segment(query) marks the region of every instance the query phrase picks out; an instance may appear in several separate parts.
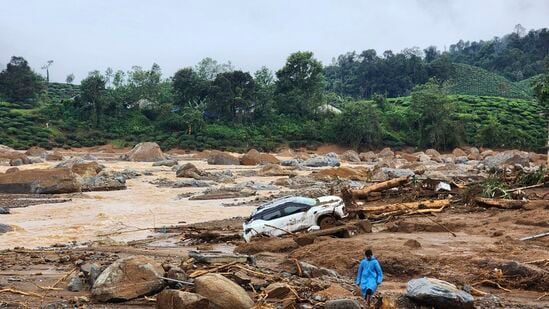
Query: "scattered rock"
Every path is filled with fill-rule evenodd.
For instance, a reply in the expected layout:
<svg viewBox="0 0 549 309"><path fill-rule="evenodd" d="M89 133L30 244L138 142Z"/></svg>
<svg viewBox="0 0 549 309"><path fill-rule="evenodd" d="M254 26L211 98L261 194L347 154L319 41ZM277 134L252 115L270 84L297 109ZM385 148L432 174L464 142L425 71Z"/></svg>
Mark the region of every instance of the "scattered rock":
<svg viewBox="0 0 549 309"><path fill-rule="evenodd" d="M353 299L338 299L336 300L331 300L326 302L324 306L325 309L360 309L361 307L358 301Z"/></svg>
<svg viewBox="0 0 549 309"><path fill-rule="evenodd" d="M0 207L0 214L10 214L10 209L6 207Z"/></svg>
<svg viewBox="0 0 549 309"><path fill-rule="evenodd" d="M19 170L19 168L15 167L10 167L12 168L8 168L5 172L6 174L11 173L18 172Z"/></svg>
<svg viewBox="0 0 549 309"><path fill-rule="evenodd" d="M31 163L29 158L24 154L7 147L3 148L0 148L0 160L4 160L9 161L16 159L20 159L23 164L29 164Z"/></svg>
<svg viewBox="0 0 549 309"><path fill-rule="evenodd" d="M284 299L291 293L291 289L288 285L288 284L280 282L274 282L276 283L272 283L266 287L264 291L265 291L266 294L268 299Z"/></svg>
<svg viewBox="0 0 549 309"><path fill-rule="evenodd" d="M10 226L5 224L0 223L0 234L8 232L13 231L13 227Z"/></svg>
<svg viewBox="0 0 549 309"><path fill-rule="evenodd" d="M80 266L81 273L82 272L88 279L88 284L92 287L96 280L103 270L98 264L94 263L86 263Z"/></svg>
<svg viewBox="0 0 549 309"><path fill-rule="evenodd" d="M293 166L297 167L303 164L303 160L299 159L290 159L288 160L284 160L279 163L283 166Z"/></svg>
<svg viewBox="0 0 549 309"><path fill-rule="evenodd" d="M88 153L81 157L84 160L90 161L94 161L98 160L97 157L93 155Z"/></svg>
<svg viewBox="0 0 549 309"><path fill-rule="evenodd" d="M261 168L258 172L258 176L296 176L297 174L296 172L282 168L282 167L276 164L268 164Z"/></svg>
<svg viewBox="0 0 549 309"><path fill-rule="evenodd" d="M167 159L169 160L164 160L158 161L153 163L153 166L165 166L170 167L174 166L178 164L178 162L179 161L175 160Z"/></svg>
<svg viewBox="0 0 549 309"><path fill-rule="evenodd" d="M5 193L28 194L26 193L39 194L49 194L80 192L80 185L78 182L74 173L68 169L32 169L19 171L6 174L0 174L0 192Z"/></svg>
<svg viewBox="0 0 549 309"><path fill-rule="evenodd" d="M45 160L48 161L61 161L63 160L63 156L57 151L55 151L51 153L47 153L45 156Z"/></svg>
<svg viewBox="0 0 549 309"><path fill-rule="evenodd" d="M304 276L311 278L326 276L331 277L339 277L339 274L334 270L322 267L318 267L314 265L304 262L300 261L299 263Z"/></svg>
<svg viewBox="0 0 549 309"><path fill-rule="evenodd" d="M457 164L464 164L468 162L468 157L466 156L459 156L454 159L454 163Z"/></svg>
<svg viewBox="0 0 549 309"><path fill-rule="evenodd" d="M12 159L11 161L10 159L9 165L12 166L20 166L24 164L22 159Z"/></svg>
<svg viewBox="0 0 549 309"><path fill-rule="evenodd" d="M192 178L198 180L204 180L208 179L209 174L203 171L198 169L194 164L190 163L186 163L186 164L181 166L177 168L176 173L176 177L188 178Z"/></svg>
<svg viewBox="0 0 549 309"><path fill-rule="evenodd" d="M278 164L279 160L275 157L274 156L269 154L261 153L254 149L252 149L249 151L241 157L240 162L241 165L248 165L269 164Z"/></svg>
<svg viewBox="0 0 549 309"><path fill-rule="evenodd" d="M414 239L410 239L405 242L404 243L405 246L415 249L421 248L422 247L420 242Z"/></svg>
<svg viewBox="0 0 549 309"><path fill-rule="evenodd" d="M212 151L207 160L208 164L215 165L240 165L240 160L232 155L224 152L216 151Z"/></svg>
<svg viewBox="0 0 549 309"><path fill-rule="evenodd" d="M210 300L212 303L221 308L244 309L250 308L254 305L254 301L250 298L244 289L232 281L219 274L206 274L195 279L195 291L199 294Z"/></svg>
<svg viewBox="0 0 549 309"><path fill-rule="evenodd" d="M188 277L184 270L178 267L173 267L168 270L168 271L166 275L167 278L170 278L176 280L183 281L187 281ZM169 285L174 288L181 284L174 281L168 281L168 285Z"/></svg>
<svg viewBox="0 0 549 309"><path fill-rule="evenodd" d="M364 152L359 154L361 161L368 162L374 161L377 157L377 156L374 152L370 151L366 152Z"/></svg>
<svg viewBox="0 0 549 309"><path fill-rule="evenodd" d="M407 285L406 296L419 303L437 308L461 309L462 308L473 308L474 298L468 293L459 289L454 285L444 281L432 278L422 278L410 280Z"/></svg>
<svg viewBox="0 0 549 309"><path fill-rule="evenodd" d="M150 162L154 162L161 161L166 159L160 147L157 143L153 142L143 142L145 143L140 143L135 146L132 150L123 156L123 159L130 161Z"/></svg>
<svg viewBox="0 0 549 309"><path fill-rule="evenodd" d="M341 159L345 161L352 162L361 162L361 159L359 155L356 151L352 150L348 150L341 155Z"/></svg>
<svg viewBox="0 0 549 309"><path fill-rule="evenodd" d="M400 155L402 159L404 159L411 163L419 161L419 157L413 154L403 153L400 154Z"/></svg>
<svg viewBox="0 0 549 309"><path fill-rule="evenodd" d="M77 275L72 277L68 284L68 290L72 292L79 292L84 290L85 288L85 284L81 277Z"/></svg>
<svg viewBox="0 0 549 309"><path fill-rule="evenodd" d="M43 157L47 153L45 149L41 147L35 146L31 146L25 153L25 155L30 156Z"/></svg>
<svg viewBox="0 0 549 309"><path fill-rule="evenodd" d="M132 256L125 258L119 259L105 269L96 280L92 289L92 296L95 300L103 302L110 301L123 301L155 293L164 287L164 281L158 277L164 277L164 270L161 265L151 258L142 256Z"/></svg>
<svg viewBox="0 0 549 309"><path fill-rule="evenodd" d="M339 166L340 165L340 161L338 155L332 152L325 155L322 155L311 158L303 162L304 167L305 166L314 167L335 166Z"/></svg>
<svg viewBox="0 0 549 309"><path fill-rule="evenodd" d="M480 152L478 148L474 147L472 147L469 149L469 153L467 157L470 160L480 160L481 158Z"/></svg>
<svg viewBox="0 0 549 309"><path fill-rule="evenodd" d="M210 301L206 298L198 294L183 291L166 289L157 295L156 308L159 309L205 309L210 308Z"/></svg>
<svg viewBox="0 0 549 309"><path fill-rule="evenodd" d="M452 155L457 158L457 157L461 157L463 156L467 157L467 153L461 149L460 148L456 148L452 151Z"/></svg>
<svg viewBox="0 0 549 309"><path fill-rule="evenodd" d="M391 148L387 147L383 149L378 153L378 157L385 159L393 159L395 155Z"/></svg>
<svg viewBox="0 0 549 309"><path fill-rule="evenodd" d="M102 172L96 176L87 177L83 177L79 179L81 186L81 191L107 191L122 190L126 189L126 179L122 177L117 177L117 176Z"/></svg>
<svg viewBox="0 0 549 309"><path fill-rule="evenodd" d="M527 166L530 161L530 156L527 152L515 150L506 150L508 151L501 152L491 156L486 157L483 161L483 164L488 168L500 168L506 165L512 165L519 164L523 166Z"/></svg>

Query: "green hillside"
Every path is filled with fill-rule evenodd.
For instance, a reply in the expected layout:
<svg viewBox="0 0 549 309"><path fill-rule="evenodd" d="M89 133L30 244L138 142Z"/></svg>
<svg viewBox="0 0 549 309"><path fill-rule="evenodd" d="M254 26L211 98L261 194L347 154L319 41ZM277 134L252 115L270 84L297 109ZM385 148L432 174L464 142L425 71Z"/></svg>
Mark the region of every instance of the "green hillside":
<svg viewBox="0 0 549 309"><path fill-rule="evenodd" d="M514 84L521 88L523 88L528 94L532 96L534 95L533 90L533 82L538 79L541 75L542 74L538 74L529 78L516 82Z"/></svg>
<svg viewBox="0 0 549 309"><path fill-rule="evenodd" d="M537 101L521 99L487 96L455 95L451 95L450 99L455 103L455 116L459 122L464 134L464 142L471 145L495 147L515 147L525 149L543 149L546 142L546 130L543 117L540 116L541 109ZM396 108L406 115L411 97L401 97L387 100ZM404 132L395 132L401 136L405 136Z"/></svg>
<svg viewBox="0 0 549 309"><path fill-rule="evenodd" d="M514 83L499 75L488 71L481 68L465 64L454 64L455 71L452 78L449 81L449 90L451 94L464 95L489 96L494 96L510 98L532 99L532 94L531 87L526 83L520 82Z"/></svg>
<svg viewBox="0 0 549 309"><path fill-rule="evenodd" d="M49 83L47 87L48 97L53 101L57 101L57 102L68 99L73 98L74 96L78 95L79 91L79 86L77 85L62 83Z"/></svg>

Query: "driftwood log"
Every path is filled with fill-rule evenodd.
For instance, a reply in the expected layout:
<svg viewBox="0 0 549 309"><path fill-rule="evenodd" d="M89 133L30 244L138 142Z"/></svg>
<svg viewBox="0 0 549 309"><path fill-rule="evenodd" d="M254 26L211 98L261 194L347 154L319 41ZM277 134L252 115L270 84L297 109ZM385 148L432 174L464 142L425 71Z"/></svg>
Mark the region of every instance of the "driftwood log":
<svg viewBox="0 0 549 309"><path fill-rule="evenodd" d="M405 211L410 210L438 209L443 208L450 205L450 199L443 199L441 200L432 200L422 201L403 203L399 203L377 206L368 206L357 209L357 211L365 212L368 214L378 215L379 214L390 213L403 210Z"/></svg>
<svg viewBox="0 0 549 309"><path fill-rule="evenodd" d="M352 196L355 200L356 199L366 198L370 193L380 191L386 190L392 188L397 187L409 181L409 177L405 176L404 177L400 177L374 184L364 188L351 190Z"/></svg>

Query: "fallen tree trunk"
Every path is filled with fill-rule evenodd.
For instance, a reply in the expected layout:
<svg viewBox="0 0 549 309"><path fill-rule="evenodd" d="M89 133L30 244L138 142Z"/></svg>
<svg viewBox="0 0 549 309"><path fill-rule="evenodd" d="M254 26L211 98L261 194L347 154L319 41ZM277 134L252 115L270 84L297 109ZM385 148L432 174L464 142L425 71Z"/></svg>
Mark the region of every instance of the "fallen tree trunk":
<svg viewBox="0 0 549 309"><path fill-rule="evenodd" d="M549 207L549 200L521 200L499 199L486 198L480 197L476 197L475 200L478 205L484 207L495 207L503 209L517 209L526 208L545 207Z"/></svg>
<svg viewBox="0 0 549 309"><path fill-rule="evenodd" d="M427 209L438 209L443 208L450 205L450 199L443 199L441 200L431 200L414 202L393 204L378 206L369 207L365 207L355 210L357 211L364 212L369 215L377 215L381 214L397 212L402 211L416 210Z"/></svg>
<svg viewBox="0 0 549 309"><path fill-rule="evenodd" d="M351 190L353 198L357 199L366 198L370 193L385 190L399 186L405 183L409 180L409 177L405 176L374 184L370 186L361 189Z"/></svg>

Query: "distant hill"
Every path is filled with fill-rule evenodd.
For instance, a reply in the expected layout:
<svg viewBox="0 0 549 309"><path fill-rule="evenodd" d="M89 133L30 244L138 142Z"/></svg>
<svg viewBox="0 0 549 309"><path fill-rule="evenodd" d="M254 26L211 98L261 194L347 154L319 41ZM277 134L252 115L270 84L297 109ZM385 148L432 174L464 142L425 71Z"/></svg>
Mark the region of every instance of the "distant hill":
<svg viewBox="0 0 549 309"><path fill-rule="evenodd" d="M47 87L48 94L49 98L53 101L57 101L58 102L64 100L69 99L79 94L79 86L77 85L62 83L49 83Z"/></svg>
<svg viewBox="0 0 549 309"><path fill-rule="evenodd" d="M452 78L449 81L449 90L451 94L485 96L494 96L510 98L528 99L532 99L532 93L531 86L525 81L514 83L504 77L481 68L465 64L454 64L455 71Z"/></svg>

